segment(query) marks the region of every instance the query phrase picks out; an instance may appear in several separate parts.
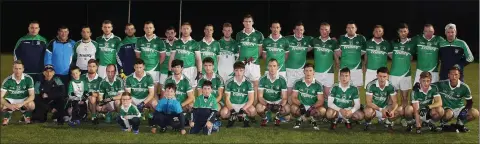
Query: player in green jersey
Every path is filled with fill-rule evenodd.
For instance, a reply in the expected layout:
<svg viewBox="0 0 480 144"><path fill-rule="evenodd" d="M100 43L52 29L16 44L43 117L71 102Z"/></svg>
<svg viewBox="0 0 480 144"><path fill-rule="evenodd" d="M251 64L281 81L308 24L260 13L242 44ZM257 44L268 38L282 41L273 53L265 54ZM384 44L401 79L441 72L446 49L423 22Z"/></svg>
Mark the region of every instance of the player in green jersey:
<svg viewBox="0 0 480 144"><path fill-rule="evenodd" d="M282 36L280 32L281 30L280 23L276 21L271 24L270 30L272 32L269 37L265 38L262 45L264 47L263 49L262 56L265 62L267 62L271 59L276 59L278 62L278 74L286 78L286 68L284 64L287 61L289 44L287 39L283 37ZM270 72L267 71L263 74L265 75Z"/></svg>
<svg viewBox="0 0 480 144"><path fill-rule="evenodd" d="M237 41L231 37L232 33L232 25L229 23L224 23L223 26L223 31L222 29L223 37L219 40L220 46L220 53L218 61L218 73L222 78L224 81L224 83L233 76L233 69L232 65L234 64L237 59L239 55L238 52Z"/></svg>
<svg viewBox="0 0 480 144"><path fill-rule="evenodd" d="M256 106L257 113L263 118L260 126L266 126L269 120L270 115L273 113L275 114L274 121L276 126L280 126L280 117L282 117L290 114L290 105L287 104L287 90L286 81L285 77L278 73L279 66L279 62L273 58L268 61L268 72L260 79L259 84L259 89L258 96L259 102Z"/></svg>
<svg viewBox="0 0 480 144"><path fill-rule="evenodd" d="M334 84L332 88L328 97L328 108L326 113L326 117L332 122L330 129L332 130L336 129L337 123L340 119L344 119L347 129L352 129L350 119L355 121L359 121L364 118L364 114L362 110L360 110L360 104L359 91L357 87L351 83L351 77L349 68L345 67L340 70L340 77L339 83Z"/></svg>
<svg viewBox="0 0 480 144"><path fill-rule="evenodd" d="M324 96L328 96L331 88L334 83L334 68L334 60L337 61L338 57L334 56L334 50L338 49L336 40L331 39L329 35L330 33L330 24L324 22L320 24L320 37L312 39L311 44L309 44L313 47L314 53L315 75L315 79L320 82L323 86Z"/></svg>
<svg viewBox="0 0 480 144"><path fill-rule="evenodd" d="M207 80L202 82L202 94L197 97L194 104L193 109L192 116L191 114L190 128L191 126L190 134L196 134L200 132L203 128L203 132L207 135L211 135L211 134L214 129L215 124L221 123L220 122L218 118L218 111L220 110L218 104L217 100L212 92L212 82ZM218 124L215 129L218 130Z"/></svg>
<svg viewBox="0 0 480 144"><path fill-rule="evenodd" d="M252 82L244 75L245 71L245 63L238 61L233 64L235 76L228 80L227 84L225 86L225 106L221 110L221 117L224 119L229 119L227 127L232 127L234 123L237 119L244 122L244 127L250 127L249 123L249 119L253 119L257 113L253 104L254 98L254 91Z"/></svg>
<svg viewBox="0 0 480 144"><path fill-rule="evenodd" d="M171 53L173 46L174 41L178 40L176 37L176 31L174 27L169 27L165 32L165 34L166 38L164 42L165 44L165 59L162 64L161 62L160 71L160 76L159 85L161 90L163 89L165 82L166 79L172 74L170 70L169 72L169 66L168 66ZM163 91L161 91L161 96L159 97L163 97Z"/></svg>
<svg viewBox="0 0 480 144"><path fill-rule="evenodd" d="M217 71L218 56L220 53L220 43L213 38L213 35L214 29L212 24L207 24L204 28L204 38L199 43L199 50L201 54L201 56L202 62L205 58L209 57L213 59L214 63L214 72L216 75ZM201 75L197 75L196 80L200 79L203 76ZM205 70L203 67L202 74L205 74Z"/></svg>
<svg viewBox="0 0 480 144"><path fill-rule="evenodd" d="M261 75L260 71L259 60L259 55L263 52L262 45L264 38L263 34L261 32L254 29L253 26L254 23L252 15L246 15L243 19L243 23L244 29L236 34L236 38L238 42L239 57L238 61L243 61L245 64L245 75L248 79L252 81L254 89L255 96L257 95L258 85L258 81ZM254 103L256 103L259 97L255 97Z"/></svg>
<svg viewBox="0 0 480 144"><path fill-rule="evenodd" d="M454 118L456 119L456 124L451 126L462 132L470 131L464 125L466 122L476 120L479 116L479 112L476 108L472 108L473 102L472 98L471 91L468 85L460 81L460 68L456 67L450 68L448 76L450 78L447 80L442 80L434 84L438 87L438 90L442 98L442 102L445 113L441 121L443 129L445 129L446 124ZM465 99L466 105L464 102Z"/></svg>
<svg viewBox="0 0 480 144"><path fill-rule="evenodd" d="M135 70L136 71L126 78L125 83L125 91L131 93L133 104L137 106L139 110L143 112L144 107L145 108L149 109L147 108L153 109L156 105L157 103L156 98L154 94L154 84L152 76L149 74L144 70L145 66L145 62L141 59L137 59L134 66ZM153 115L150 113L148 116L149 122L151 122ZM142 119L146 119L145 115L143 115Z"/></svg>
<svg viewBox="0 0 480 144"><path fill-rule="evenodd" d="M379 25L375 25L373 33L373 37L371 41L367 41L365 45L365 49L366 53L364 57L365 58L364 60L366 64L365 81L365 88L367 88L366 85L374 79L376 78L377 73L376 71L381 67L386 67L387 65L387 54L392 51L391 46L389 42L383 39L384 31L383 26Z"/></svg>
<svg viewBox="0 0 480 144"><path fill-rule="evenodd" d="M224 81L218 74L214 73L214 62L213 58L208 57L203 60L203 67L205 71L205 73L201 79L199 79L197 89L197 96L201 95L202 94L203 84L204 81L209 81L212 83L211 87L213 96L215 96L218 104L223 106L224 104L223 96L224 92Z"/></svg>
<svg viewBox="0 0 480 144"><path fill-rule="evenodd" d="M340 69L348 67L351 73L351 80L353 84L359 88L363 85L363 74L366 68L366 61L362 61L361 57L365 54L365 43L366 41L364 35L356 34L357 28L355 22L349 22L346 29L347 33L339 37L339 48L335 50L335 56L342 58L336 61L336 62Z"/></svg>
<svg viewBox="0 0 480 144"><path fill-rule="evenodd" d="M115 73L116 69L114 64L110 64L108 65L107 66L107 77L103 80L100 82L98 91L99 93L98 102L99 100L99 105L97 108L97 112L104 113L106 113L105 120L106 123L110 123L113 116L112 117L112 112L114 112L119 109L121 96L125 89L124 88L124 82L121 78L116 76Z"/></svg>
<svg viewBox="0 0 480 144"><path fill-rule="evenodd" d="M141 58L145 63L145 71L151 75L155 84L154 85L154 94L156 97L159 89L160 65L165 59L165 45L163 41L154 34L155 29L154 24L152 21L148 21L143 24L145 25L144 26L145 36L143 37L138 38L135 49L136 55L137 58Z"/></svg>
<svg viewBox="0 0 480 144"><path fill-rule="evenodd" d="M115 36L112 32L113 28L113 24L110 20L106 20L102 22L102 27L103 35L99 37L96 38L96 42L98 43L99 51L97 51L97 60L98 58L99 64L98 73L101 78L105 78L106 76L106 65L111 64L116 64L117 62L117 54L119 45L121 42L121 38L117 36Z"/></svg>
<svg viewBox="0 0 480 144"><path fill-rule="evenodd" d="M419 82L419 78L421 73L425 71L426 71L430 72L432 76L432 81L430 82L434 83L438 81L439 80L438 65L438 60L439 62L438 55L441 41L442 42L446 40L440 36L438 36L434 35L434 29L433 25L429 24L425 24L424 27L423 31L423 35L418 35L413 38L413 40L416 44L417 64L416 66L417 68L415 76L414 83L415 83Z"/></svg>
<svg viewBox="0 0 480 144"><path fill-rule="evenodd" d="M369 130L369 125L371 124L371 120L376 117L381 121L385 121L386 126L391 133L393 130L393 123L396 118L401 116L402 112L402 107L398 107L397 100L397 95L396 90L388 80L389 73L388 68L384 67L380 67L377 71L377 78L368 83L366 89L366 108L362 111L364 111L366 121L364 130L366 131Z"/></svg>
<svg viewBox="0 0 480 144"><path fill-rule="evenodd" d="M407 106L404 114L407 119L412 119L408 121L407 132L412 131L414 123L416 126L416 133L420 134L421 132L422 122L427 122L428 126L431 131L437 131L438 129L433 123L441 119L444 114L444 110L442 107L442 99L439 93L437 86L431 84L432 79L432 75L429 71L425 71L420 74L420 83L416 83L412 90L411 96L412 106Z"/></svg>
<svg viewBox="0 0 480 144"><path fill-rule="evenodd" d="M312 125L315 130L320 130L316 122L316 118L324 118L326 111L326 107L325 99L323 93L322 84L314 78L314 64L307 63L304 67L304 75L305 75L304 79L300 79L295 82L292 95L292 99L291 112L293 116L297 118L295 124L293 128L300 128L301 124L309 118Z"/></svg>
<svg viewBox="0 0 480 144"><path fill-rule="evenodd" d="M22 112L24 119L25 123L29 124L31 115L35 107L34 101L33 101L35 97L34 92L34 86L33 88L34 83L32 77L24 73L24 66L21 60L17 60L13 62L13 74L4 79L2 83L1 90L1 104L3 115L3 121L2 125L7 126L13 112L18 110Z"/></svg>
<svg viewBox="0 0 480 144"><path fill-rule="evenodd" d="M88 108L91 114L92 121L95 125L98 122L97 119L96 109L97 105L98 93L98 89L99 85L102 80L97 73L98 66L98 62L94 59L90 59L88 62L87 73L81 75L80 78L82 81L86 82L89 90L88 92L91 92L92 94L89 98L88 96L89 105L88 103Z"/></svg>
<svg viewBox="0 0 480 144"><path fill-rule="evenodd" d="M196 87L197 83L195 79L199 73L200 75L202 71L202 67L201 54L198 47L198 42L192 39L190 35L192 31L191 27L191 23L185 22L181 25L181 39L178 40L174 42L173 47L169 61L169 70L171 70L171 64L174 59L178 59L183 61L184 63L184 68L182 71L183 73L190 82L190 85L194 88ZM196 64L196 69L195 67Z"/></svg>
<svg viewBox="0 0 480 144"><path fill-rule="evenodd" d="M173 75L167 78L165 82L165 84L171 83L175 83L176 85L176 89L175 93L176 99L180 102L184 113L190 113L193 106L193 103L195 98L194 94L194 90L190 84L192 84L191 83L185 74L183 74L184 66L183 60L179 60L177 59L172 61L172 65L171 66ZM165 87L161 89L165 90Z"/></svg>
<svg viewBox="0 0 480 144"><path fill-rule="evenodd" d="M119 110L120 114L117 119L117 123L121 126L122 130L122 131L127 132L133 131L134 135L139 133L140 121L141 113L139 109L133 105L132 104L132 98L131 94L127 92L123 92L121 95L121 99L122 103Z"/></svg>
<svg viewBox="0 0 480 144"><path fill-rule="evenodd" d="M69 116L69 117L65 118L65 121L68 121L68 125L72 127L73 127L80 124L80 120L86 118L88 109L87 106L87 102L86 102L89 97L93 95L89 88L88 83L87 85L87 80L82 79L81 76L80 68L78 66L74 66L70 69L70 73L72 78L68 85L68 100L66 106L66 110Z"/></svg>

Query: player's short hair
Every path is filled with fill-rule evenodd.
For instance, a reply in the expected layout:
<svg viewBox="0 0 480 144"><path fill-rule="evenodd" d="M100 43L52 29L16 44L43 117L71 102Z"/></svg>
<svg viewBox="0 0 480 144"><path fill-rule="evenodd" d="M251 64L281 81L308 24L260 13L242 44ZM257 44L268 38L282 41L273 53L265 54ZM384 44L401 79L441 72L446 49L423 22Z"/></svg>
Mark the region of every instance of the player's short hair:
<svg viewBox="0 0 480 144"><path fill-rule="evenodd" d="M84 26L82 26L82 30L86 28L89 28L90 30L90 26L86 25Z"/></svg>
<svg viewBox="0 0 480 144"><path fill-rule="evenodd" d="M427 78L432 79L432 76L430 72L426 71L422 72L420 75L420 79L422 79Z"/></svg>
<svg viewBox="0 0 480 144"><path fill-rule="evenodd" d="M340 70L340 73L350 73L350 69L347 67L343 68Z"/></svg>
<svg viewBox="0 0 480 144"><path fill-rule="evenodd" d="M80 68L79 67L74 65L75 66L71 66L70 71L71 72L75 71L76 70L80 71Z"/></svg>
<svg viewBox="0 0 480 144"><path fill-rule="evenodd" d="M62 31L60 30L67 29L68 31L68 27L64 25L61 25L58 29L57 31Z"/></svg>
<svg viewBox="0 0 480 144"><path fill-rule="evenodd" d="M181 25L182 27L186 25L191 26L191 23L189 22L183 22Z"/></svg>
<svg viewBox="0 0 480 144"><path fill-rule="evenodd" d="M305 69L309 67L314 68L314 64L310 63L306 63L303 68Z"/></svg>
<svg viewBox="0 0 480 144"><path fill-rule="evenodd" d="M245 64L243 63L244 62L238 61L234 63L233 68L236 69L245 69Z"/></svg>
<svg viewBox="0 0 480 144"><path fill-rule="evenodd" d="M452 30L456 31L456 25L452 23L450 23L446 25L445 30L446 31L449 29L454 29Z"/></svg>
<svg viewBox="0 0 480 144"><path fill-rule="evenodd" d="M323 22L319 25L322 26L330 26L330 24L326 22Z"/></svg>
<svg viewBox="0 0 480 144"><path fill-rule="evenodd" d="M207 86L208 87L212 87L212 82L208 80L207 80L203 82L202 88Z"/></svg>
<svg viewBox="0 0 480 144"><path fill-rule="evenodd" d="M223 27L232 27L232 24L228 22L227 22L223 24Z"/></svg>
<svg viewBox="0 0 480 144"><path fill-rule="evenodd" d="M130 26L134 26L134 24L132 23L128 23L124 26L126 27Z"/></svg>
<svg viewBox="0 0 480 144"><path fill-rule="evenodd" d="M208 63L214 64L214 62L213 58L209 57L205 57L207 58L204 58L203 62L202 60L203 64Z"/></svg>
<svg viewBox="0 0 480 144"><path fill-rule="evenodd" d="M452 66L449 70L449 72L454 71L462 72L461 71L461 69L457 66Z"/></svg>
<svg viewBox="0 0 480 144"><path fill-rule="evenodd" d="M134 65L140 64L143 65L145 64L143 60L139 58L138 58L135 60L135 64Z"/></svg>
<svg viewBox="0 0 480 144"><path fill-rule="evenodd" d="M273 20L275 21L272 21L271 25L275 24L279 24L280 26L280 22L277 20Z"/></svg>
<svg viewBox="0 0 480 144"><path fill-rule="evenodd" d="M253 21L253 16L251 14L247 14L242 18L244 19L251 18Z"/></svg>
<svg viewBox="0 0 480 144"><path fill-rule="evenodd" d="M431 24L425 24L424 27L433 27L433 25Z"/></svg>
<svg viewBox="0 0 480 144"><path fill-rule="evenodd" d="M206 24L208 25L205 25L204 29L210 26L210 27L214 28L215 27L211 24Z"/></svg>
<svg viewBox="0 0 480 144"><path fill-rule="evenodd" d="M272 62L276 62L278 66L278 64L279 64L277 59L273 58L269 60L268 63ZM268 64L267 63L267 65L268 65Z"/></svg>
<svg viewBox="0 0 480 144"><path fill-rule="evenodd" d="M131 93L129 92L123 92L121 96L121 97L128 96L130 100L131 98Z"/></svg>
<svg viewBox="0 0 480 144"><path fill-rule="evenodd" d="M177 88L175 83L167 83L165 86L165 90L170 89L174 89L172 90L176 91L176 87Z"/></svg>
<svg viewBox="0 0 480 144"><path fill-rule="evenodd" d="M172 30L175 31L176 30L175 27L171 26L167 28L166 31Z"/></svg>
<svg viewBox="0 0 480 144"><path fill-rule="evenodd" d="M300 21L296 23L295 26L295 27L300 26L304 26L303 22Z"/></svg>
<svg viewBox="0 0 480 144"><path fill-rule="evenodd" d="M99 64L97 60L95 59L91 59L89 60L88 60L87 64L90 65L88 64L95 63L98 67Z"/></svg>
<svg viewBox="0 0 480 144"><path fill-rule="evenodd" d="M171 64L171 67L181 66L183 69L184 65L184 62L183 61L178 59L174 59Z"/></svg>
<svg viewBox="0 0 480 144"><path fill-rule="evenodd" d="M111 66L113 66L115 71L116 71L116 68L115 64L109 64L105 67L107 68Z"/></svg>
<svg viewBox="0 0 480 144"><path fill-rule="evenodd" d="M152 24L153 25L154 24L153 21L147 21L144 23L144 25L148 24Z"/></svg>
<svg viewBox="0 0 480 144"><path fill-rule="evenodd" d="M379 28L383 29L385 28L381 25L376 25L375 24L374 29Z"/></svg>
<svg viewBox="0 0 480 144"><path fill-rule="evenodd" d="M404 28L408 29L408 25L405 23L400 23L398 29L401 30L399 29L404 29Z"/></svg>
<svg viewBox="0 0 480 144"><path fill-rule="evenodd" d="M348 20L347 25L350 24L352 24L356 26L356 23L353 21L349 21Z"/></svg>
<svg viewBox="0 0 480 144"><path fill-rule="evenodd" d="M29 25L33 24L37 24L40 25L39 21L33 20L29 22Z"/></svg>
<svg viewBox="0 0 480 144"><path fill-rule="evenodd" d="M15 60L12 65L14 65L18 64L23 66L24 65L22 61L20 60Z"/></svg>
<svg viewBox="0 0 480 144"><path fill-rule="evenodd" d="M109 24L114 25L111 23L113 22L109 20L105 20L102 22L102 26L104 24Z"/></svg>
<svg viewBox="0 0 480 144"><path fill-rule="evenodd" d="M381 68L377 69L377 74L382 73L390 74L389 73L389 71L387 67L379 67Z"/></svg>

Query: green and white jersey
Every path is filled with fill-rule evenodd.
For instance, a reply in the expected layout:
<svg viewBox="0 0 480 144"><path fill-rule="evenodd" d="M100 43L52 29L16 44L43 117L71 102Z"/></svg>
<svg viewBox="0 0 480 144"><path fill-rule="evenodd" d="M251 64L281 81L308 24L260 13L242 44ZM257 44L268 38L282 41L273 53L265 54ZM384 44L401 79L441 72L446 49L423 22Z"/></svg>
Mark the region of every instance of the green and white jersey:
<svg viewBox="0 0 480 144"><path fill-rule="evenodd" d="M202 62L206 57L211 57L214 61L214 73L217 73L218 67L218 62L217 58L220 53L220 44L219 42L214 40L214 39L209 43L204 39L203 38L201 42L199 42L199 48L201 55ZM202 73L205 74L205 71L202 67Z"/></svg>
<svg viewBox="0 0 480 144"><path fill-rule="evenodd" d="M171 53L171 52L173 49L173 45L174 41L178 40L176 39L171 43L167 40L164 41L165 45L165 53L166 51L165 59L161 65L160 73L163 74L168 74L168 65Z"/></svg>
<svg viewBox="0 0 480 144"><path fill-rule="evenodd" d="M195 58L195 52L199 52L198 43L190 37L189 38L187 41L183 41L182 39L176 40L173 45L173 50L172 48L171 52L175 52L175 58L173 59L178 59L183 61L184 63L184 68L187 68L194 67L196 63Z"/></svg>
<svg viewBox="0 0 480 144"><path fill-rule="evenodd" d="M73 79L69 82L67 93L69 96L69 97L74 99L75 100L81 100L85 93L90 92L89 89L88 85L86 81L81 79L77 80ZM71 94L73 93L74 95Z"/></svg>
<svg viewBox="0 0 480 144"><path fill-rule="evenodd" d="M261 46L263 42L264 38L263 34L259 31L253 29L252 32L247 34L244 29L236 34L236 39L238 43L239 55L239 61L243 61L244 59L248 59L252 57L257 65L259 64L259 59L258 61L259 55L259 46Z"/></svg>
<svg viewBox="0 0 480 144"><path fill-rule="evenodd" d="M417 69L424 71L429 71L438 72L438 56L440 45L441 42L446 40L440 36L438 36L434 35L431 39L427 40L424 36L425 35L417 35L417 36L413 38L416 44L417 48L416 47L417 61Z"/></svg>
<svg viewBox="0 0 480 144"><path fill-rule="evenodd" d="M276 59L278 62L278 70L281 72L287 71L284 65L285 61L285 56L287 52L288 54L288 49L289 45L288 40L284 38L280 35L281 36L277 39L273 39L271 35L265 39L264 40L262 46L264 47L263 51L266 52L266 62L268 65L268 61L271 59Z"/></svg>
<svg viewBox="0 0 480 144"><path fill-rule="evenodd" d="M237 53L238 55L238 50L237 41L231 37L229 41L226 41L223 37L218 41L220 45L220 54L221 56L230 57L234 57Z"/></svg>
<svg viewBox="0 0 480 144"><path fill-rule="evenodd" d="M320 73L334 73L333 69L334 61L334 55L333 51L337 49L338 49L338 45L336 41L331 39L329 36L327 40L323 41L320 37L313 39L312 40L310 45L313 47L314 52L314 56L315 72ZM289 58L291 53L290 51Z"/></svg>
<svg viewBox="0 0 480 144"><path fill-rule="evenodd" d="M362 68L361 63L362 59L361 61L362 52L365 52L365 46L366 40L364 36L356 33L354 37L349 37L346 33L345 35L341 35L339 38L339 49L335 49L337 50L341 50L342 52L341 56L340 69L343 68L347 67L351 70L360 69Z"/></svg>
<svg viewBox="0 0 480 144"><path fill-rule="evenodd" d="M392 42L392 44L393 52L388 52L392 54L392 64L391 68L390 75L395 76L397 76L406 77L411 75L411 58L414 54L415 53L416 45L409 37L405 42L395 41Z"/></svg>
<svg viewBox="0 0 480 144"><path fill-rule="evenodd" d="M202 76L204 77L199 80L197 85L197 89L202 89L203 87L203 83L206 81L211 81L212 83L212 94L216 96L218 96L218 89L220 88L224 88L224 82L222 78L217 74L214 74L211 79L207 78L206 74L205 74Z"/></svg>
<svg viewBox="0 0 480 144"><path fill-rule="evenodd" d="M143 76L139 78L135 75L135 72L134 72L128 76L125 81L126 84L125 85L127 91L131 91L130 92L133 98L140 99L144 99L148 96L149 92L149 89L153 89L154 87L153 79L151 75L146 72L144 72Z"/></svg>
<svg viewBox="0 0 480 144"><path fill-rule="evenodd" d="M273 78L271 78L270 74L266 73L263 77L262 76L259 82L259 87L257 88L261 91L263 91L263 98L267 101L271 102L275 102L281 100L282 96L282 91L285 92L287 91L286 78L285 78L277 73L277 75Z"/></svg>
<svg viewBox="0 0 480 144"><path fill-rule="evenodd" d="M97 51L97 58L99 61L99 65L102 66L106 66L109 64L116 64L117 62L117 54L119 46L121 42L122 41L120 37L116 36L112 33L111 35L107 37L104 35L100 36L96 38L96 42L98 43L99 51Z"/></svg>
<svg viewBox="0 0 480 144"><path fill-rule="evenodd" d="M88 73L87 73L80 75L80 80L85 81L87 85L89 90L88 92L98 92L99 88L99 85L102 80L102 78L97 75L99 74L95 73L95 75L93 79L88 78Z"/></svg>
<svg viewBox="0 0 480 144"><path fill-rule="evenodd" d="M136 106L135 106L131 104L130 104L126 107L122 105L120 107L120 115L126 119L131 119L135 117L141 117L141 113Z"/></svg>
<svg viewBox="0 0 480 144"><path fill-rule="evenodd" d="M450 108L452 109L461 108L465 106L464 99L467 100L472 100L471 91L468 85L464 83L459 80L458 81L457 85L454 87L452 87L449 80L443 80L436 83L434 84L437 86L439 94L442 96L442 103L444 108Z"/></svg>
<svg viewBox="0 0 480 144"><path fill-rule="evenodd" d="M106 78L100 82L99 89L99 95L103 95L104 100L105 99L114 97L124 92L124 84L123 79L122 79L119 77L115 77L111 83L108 79L109 78Z"/></svg>
<svg viewBox="0 0 480 144"><path fill-rule="evenodd" d="M21 77L21 78L17 84L17 81L14 75L11 75L4 79L2 83L1 91L6 93L4 97L4 98L15 99L23 99L28 97L29 95L29 90L34 90L34 83L32 77L27 74L23 73Z"/></svg>
<svg viewBox="0 0 480 144"><path fill-rule="evenodd" d="M308 84L306 82L304 78L296 81L294 85L293 91L298 93L298 100L299 100L301 104L311 106L315 104L318 100L317 96L321 94L323 94L323 87L321 83L314 79L313 79L312 83Z"/></svg>
<svg viewBox="0 0 480 144"><path fill-rule="evenodd" d="M310 36L304 36L300 38L298 38L293 35L289 36L284 37L288 40L289 46L287 51L289 52L288 56L288 60L286 62L286 68L293 69L302 69L306 62L306 55L309 47L311 47L311 40L314 38Z"/></svg>
<svg viewBox="0 0 480 144"><path fill-rule="evenodd" d="M174 75L171 76L167 78L164 85L163 86L162 90L165 90L165 86L169 83L173 83L176 84L176 98L180 103L184 102L187 98L188 97L188 93L193 91L192 86L191 88L190 82L186 76L182 74L181 79L177 81L174 77Z"/></svg>
<svg viewBox="0 0 480 144"><path fill-rule="evenodd" d="M371 41L367 41L365 47L368 61L367 62L367 69L372 70L378 70L378 68L387 66L387 54L392 51L391 46L389 42L382 39L383 40L379 43L377 43L372 37Z"/></svg>
<svg viewBox="0 0 480 144"><path fill-rule="evenodd" d="M91 59L96 59L97 51L99 51L98 43L92 40L85 42L82 38L82 40L77 41L74 46L72 62L82 70L87 70L88 65L88 61Z"/></svg>
<svg viewBox="0 0 480 144"><path fill-rule="evenodd" d="M155 35L150 39L148 39L145 34L145 36L137 38L137 42L135 48L135 52L140 53L140 57L145 63L145 71L152 71L150 70L156 71L160 71L160 53L166 52L165 51L165 43L160 38Z"/></svg>
<svg viewBox="0 0 480 144"><path fill-rule="evenodd" d="M438 97L441 96L438 91L438 90L437 86L433 85L430 85L427 92L425 93L421 88L417 89L413 89L411 95L412 104L417 102L419 103L419 107L422 108L433 103L433 101L434 97Z"/></svg>
<svg viewBox="0 0 480 144"><path fill-rule="evenodd" d="M193 108L200 108L209 109L217 111L219 111L219 108L216 101L216 96L212 94L209 95L207 99L203 98L205 97L203 94L199 96L195 99L194 105L193 103Z"/></svg>
<svg viewBox="0 0 480 144"><path fill-rule="evenodd" d="M374 104L381 108L386 108L388 104L388 100L389 100L391 96L396 96L396 90L393 86L389 81L387 81L384 88L380 88L379 80L375 79L374 80L370 82L367 84L366 95L371 95L373 104Z"/></svg>
<svg viewBox="0 0 480 144"><path fill-rule="evenodd" d="M233 104L246 104L248 101L248 94L250 93L254 93L253 89L253 85L250 80L249 80L245 77L243 77L242 81L237 81L234 76L228 80L226 85L225 88L225 93L231 94L230 95L230 102Z"/></svg>
<svg viewBox="0 0 480 144"><path fill-rule="evenodd" d="M359 99L359 91L357 87L352 84L348 84L350 85L346 87L342 87L341 84L337 83L335 83L330 92L330 97L333 97L334 99L333 103L337 106L343 109L353 107L354 105L354 101L355 99Z"/></svg>

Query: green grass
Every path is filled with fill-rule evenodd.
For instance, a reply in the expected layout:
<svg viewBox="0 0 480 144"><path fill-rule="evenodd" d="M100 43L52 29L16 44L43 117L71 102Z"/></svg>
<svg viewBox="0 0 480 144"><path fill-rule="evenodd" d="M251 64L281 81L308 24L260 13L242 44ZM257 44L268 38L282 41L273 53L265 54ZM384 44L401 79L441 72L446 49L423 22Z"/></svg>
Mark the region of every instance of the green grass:
<svg viewBox="0 0 480 144"><path fill-rule="evenodd" d="M16 113L9 126L1 128L1 143L463 143L478 143L478 120L467 124L471 131L468 133L433 133L426 130L421 136L413 133L405 133L403 128L398 124L394 127L395 131L393 134L387 133L383 126L374 124L372 130L368 132L364 132L361 125L353 125L353 130L347 130L343 125L339 125L336 131L332 131L328 130L329 124L320 124L321 131L315 131L309 126L304 124L302 129L292 129L293 123L284 124L279 127L274 127L270 125L262 129L258 124L252 124L252 128L241 128L239 122L236 128L228 128L222 127L220 132L210 136L196 135L189 135L183 136L176 132L169 131L166 133L151 134L146 126L146 121L142 122L139 135L135 135L131 133L121 132L119 127L115 124L107 124L101 123L97 128L86 122L77 128L70 128L67 126L56 126L49 124L39 124L25 125L17 123L20 114ZM465 69L466 81L470 86L472 91L474 102L474 107L478 107L478 69L478 63L472 63ZM1 55L2 68L0 75L2 79L11 74L11 69L7 67L12 64L12 55ZM361 98L363 102L365 95L363 88L361 91ZM415 71L415 65L411 68ZM262 72L266 70L262 66Z"/></svg>

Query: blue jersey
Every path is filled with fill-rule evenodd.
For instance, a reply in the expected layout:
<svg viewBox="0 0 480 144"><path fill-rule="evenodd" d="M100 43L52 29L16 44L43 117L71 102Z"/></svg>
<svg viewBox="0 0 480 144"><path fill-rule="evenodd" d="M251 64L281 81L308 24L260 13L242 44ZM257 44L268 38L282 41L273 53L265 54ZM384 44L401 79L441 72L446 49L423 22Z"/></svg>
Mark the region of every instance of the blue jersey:
<svg viewBox="0 0 480 144"><path fill-rule="evenodd" d="M47 49L45 53L44 62L45 65L50 64L54 66L55 72L56 74L63 75L68 75L69 73L70 66L72 63L72 61L74 53L74 49L75 41L69 39L65 42L60 42L57 37L56 39L50 41L48 45L47 44Z"/></svg>
<svg viewBox="0 0 480 144"><path fill-rule="evenodd" d="M163 98L159 100L156 108L155 109L156 111L165 113L166 114L179 114L183 112L180 102L175 98L170 99L166 98Z"/></svg>

